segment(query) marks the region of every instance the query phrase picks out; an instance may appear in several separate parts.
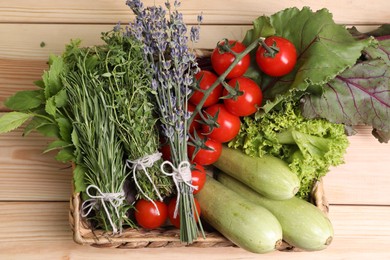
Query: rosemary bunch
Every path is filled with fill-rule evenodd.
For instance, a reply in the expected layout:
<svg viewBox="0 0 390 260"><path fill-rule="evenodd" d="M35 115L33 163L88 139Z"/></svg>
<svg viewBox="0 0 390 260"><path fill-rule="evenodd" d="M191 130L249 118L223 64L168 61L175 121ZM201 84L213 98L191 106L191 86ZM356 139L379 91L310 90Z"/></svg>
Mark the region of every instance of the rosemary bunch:
<svg viewBox="0 0 390 260"><path fill-rule="evenodd" d="M165 4L166 10L159 6L144 7L140 0L130 0L126 2L136 16L135 20L129 28L129 35L133 36L143 43L144 57L151 70L151 84L158 110L163 135L170 145L172 162L171 166L172 176L177 186L178 208L180 215L180 237L182 242L191 243L198 238L198 229L196 224L197 214L195 210L191 184L191 176L188 177L189 166L187 153L188 125L187 121L190 116L187 107L188 98L191 93L191 87L194 83L194 75L198 70L195 56L187 46L188 40L186 35L187 29L183 21L182 14L176 11L181 2L175 1L173 10L168 0ZM198 35L197 26L191 30L191 39L196 39Z"/></svg>
<svg viewBox="0 0 390 260"><path fill-rule="evenodd" d="M124 183L128 175L125 165L123 162L124 155L122 142L116 134L116 126L111 121L113 111L107 108L109 104L106 95L104 95L104 84L98 80L95 68L96 62L96 57L90 54L89 49L82 50L78 49L78 54L74 58L74 67L69 68L69 72L63 76L63 82L68 94L69 111L73 124L72 140L75 146L76 165L84 171L84 182L87 187L86 192L88 199L84 201L83 206L84 213L94 212L92 219L96 221L98 227L114 233L120 233L123 225L127 224L134 227L134 225L127 216L127 212L131 206L127 203L123 189Z"/></svg>

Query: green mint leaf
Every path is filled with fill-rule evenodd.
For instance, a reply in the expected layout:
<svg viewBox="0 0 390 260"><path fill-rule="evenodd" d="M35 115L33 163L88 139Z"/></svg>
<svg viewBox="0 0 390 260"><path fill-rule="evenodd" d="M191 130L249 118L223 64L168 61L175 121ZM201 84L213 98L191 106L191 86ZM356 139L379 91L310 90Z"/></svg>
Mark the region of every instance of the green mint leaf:
<svg viewBox="0 0 390 260"><path fill-rule="evenodd" d="M44 118L36 116L35 115L29 123L28 123L24 129L24 134L22 135L26 136L32 132L32 131L36 130L41 127L45 125L51 124L53 123Z"/></svg>
<svg viewBox="0 0 390 260"><path fill-rule="evenodd" d="M50 124L44 124L36 128L36 131L47 137L51 137L60 138L59 129L57 125L53 123L48 123Z"/></svg>
<svg viewBox="0 0 390 260"><path fill-rule="evenodd" d="M65 89L63 89L59 91L55 96L55 106L58 108L65 107L63 106L67 105L67 94Z"/></svg>
<svg viewBox="0 0 390 260"><path fill-rule="evenodd" d="M71 144L65 141L61 140L56 140L54 141L49 144L44 152L45 153L58 149L66 148L67 147L71 146Z"/></svg>
<svg viewBox="0 0 390 260"><path fill-rule="evenodd" d="M389 97L390 91L390 68L383 59L379 59L359 63L344 72L323 86L323 91L322 95L313 93L304 97L303 110L304 116L311 118L321 117L335 123L342 123L348 125L357 125L361 124L370 125L377 131L384 132L390 132L390 101ZM387 140L379 140L384 142Z"/></svg>
<svg viewBox="0 0 390 260"><path fill-rule="evenodd" d="M63 117L59 118L56 119L56 120L58 124L59 130L60 135L62 140L69 142L71 142L72 125L71 121L67 118Z"/></svg>
<svg viewBox="0 0 390 260"><path fill-rule="evenodd" d="M56 156L55 155L55 159L61 162L65 163L73 160L74 158L73 149L69 148L65 148L61 150L60 150Z"/></svg>
<svg viewBox="0 0 390 260"><path fill-rule="evenodd" d="M55 96L53 96L48 99L47 99L45 107L45 111L50 115L54 116L56 115L56 111Z"/></svg>
<svg viewBox="0 0 390 260"><path fill-rule="evenodd" d="M76 166L73 172L73 175L74 189L76 193L85 191L86 189L86 185L84 179L85 174L85 170L80 166Z"/></svg>
<svg viewBox="0 0 390 260"><path fill-rule="evenodd" d="M41 88L45 88L45 86L43 80L38 80L33 82L35 86L37 86Z"/></svg>
<svg viewBox="0 0 390 260"><path fill-rule="evenodd" d="M25 122L33 116L30 114L23 113L19 112L10 112L8 113L7 113L1 117L0 118L0 134L9 132L10 131L17 129L19 127Z"/></svg>
<svg viewBox="0 0 390 260"><path fill-rule="evenodd" d="M44 101L43 91L41 90L29 90L25 91L20 91L16 93L5 101L5 106L6 106L10 109L20 111L24 111L36 108L40 106Z"/></svg>
<svg viewBox="0 0 390 260"><path fill-rule="evenodd" d="M49 70L44 72L42 78L45 88L45 95L46 99L48 99L58 93L62 88L61 75L65 69L65 66L62 58L58 56L51 55L50 58L49 63L50 65Z"/></svg>

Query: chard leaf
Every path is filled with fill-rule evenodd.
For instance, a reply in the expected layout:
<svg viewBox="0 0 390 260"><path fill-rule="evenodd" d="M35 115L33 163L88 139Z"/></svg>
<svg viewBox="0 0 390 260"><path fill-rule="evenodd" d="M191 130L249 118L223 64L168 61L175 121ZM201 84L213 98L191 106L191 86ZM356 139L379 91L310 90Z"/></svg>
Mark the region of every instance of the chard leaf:
<svg viewBox="0 0 390 260"><path fill-rule="evenodd" d="M390 70L385 61L381 59L371 60L359 63L344 72L323 86L323 91L322 95L317 95L313 94L307 95L303 98L303 115L310 118L321 117L335 123L342 123L348 125L357 125L362 124L371 125L376 131L389 132L390 128ZM385 138L380 141L386 141Z"/></svg>
<svg viewBox="0 0 390 260"><path fill-rule="evenodd" d="M311 11L309 7L305 7L300 10L297 8L289 8L270 16L270 24L274 27L276 35L284 37L290 40L296 47L298 56L296 65L293 71L287 75L277 78L273 78L263 75L261 81L265 99L269 101L263 107L266 112L270 111L273 107L290 96L297 95L297 99L305 92L308 86L315 87L320 91L321 86L348 68L354 65L360 56L363 49L375 42L372 37L357 42L343 26L336 24L333 20L332 16L327 9L322 9L315 12Z"/></svg>
<svg viewBox="0 0 390 260"><path fill-rule="evenodd" d="M30 114L18 112L10 112L8 113L7 113L1 117L0 118L0 134L9 132L10 131L14 130L19 127L25 122L33 116Z"/></svg>
<svg viewBox="0 0 390 260"><path fill-rule="evenodd" d="M10 109L20 111L24 111L36 108L40 106L44 101L43 91L41 90L27 90L25 91L20 91L16 93L5 101L5 105Z"/></svg>
<svg viewBox="0 0 390 260"><path fill-rule="evenodd" d="M377 59L377 58L381 59L386 62L387 65L390 66L390 35L386 36L376 38L378 41L379 45L376 47L369 47L364 50L365 56L369 59Z"/></svg>

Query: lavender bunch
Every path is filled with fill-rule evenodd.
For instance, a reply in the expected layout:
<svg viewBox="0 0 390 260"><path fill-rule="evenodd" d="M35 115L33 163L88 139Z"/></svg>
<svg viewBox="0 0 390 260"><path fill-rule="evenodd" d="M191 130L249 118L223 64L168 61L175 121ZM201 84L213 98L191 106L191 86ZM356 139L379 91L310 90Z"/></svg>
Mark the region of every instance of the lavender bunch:
<svg viewBox="0 0 390 260"><path fill-rule="evenodd" d="M188 99L192 92L192 88L195 83L194 76L199 70L195 56L188 46L187 28L183 20L183 16L177 9L180 5L180 1L175 1L173 9L169 1L165 2L165 9L160 6L153 6L145 8L140 0L128 0L126 3L136 15L135 21L127 29L127 33L142 42L144 57L149 65L151 77L151 86L158 109L162 133L169 144L171 149L171 162L164 162L161 169L166 175L171 175L177 188L178 204L175 211L180 213L181 228L180 237L182 242L191 243L199 236L196 221L199 217L195 209L191 183L191 173L187 155L188 121L191 115L187 109ZM191 41L196 42L199 38L199 25L192 28L190 34ZM201 23L201 15L197 19ZM170 171L166 170L167 165Z"/></svg>

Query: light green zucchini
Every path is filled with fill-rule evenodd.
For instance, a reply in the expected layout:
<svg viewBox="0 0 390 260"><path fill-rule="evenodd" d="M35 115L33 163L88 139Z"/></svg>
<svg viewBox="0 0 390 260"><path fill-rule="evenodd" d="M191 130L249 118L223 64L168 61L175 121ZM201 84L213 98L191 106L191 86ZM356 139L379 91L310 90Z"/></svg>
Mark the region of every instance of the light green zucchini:
<svg viewBox="0 0 390 260"><path fill-rule="evenodd" d="M286 200L272 200L260 195L242 183L223 173L218 173L216 176L217 180L225 186L251 201L268 209L278 220L282 226L283 234L283 239L291 245L307 251L313 251L325 249L331 242L334 234L333 231L333 227L330 221L324 213L312 204L302 199L296 197Z"/></svg>
<svg viewBox="0 0 390 260"><path fill-rule="evenodd" d="M228 239L240 247L254 253L265 253L273 251L282 243L282 230L280 224L273 214L265 208L247 200L212 178L208 177L204 187L199 193L195 195L199 202L201 207L201 217Z"/></svg>
<svg viewBox="0 0 390 260"><path fill-rule="evenodd" d="M233 149L223 146L222 153L219 159L214 165L222 171L247 185L267 198L282 200L292 198L300 188L300 181L296 174L292 172L286 163L282 160L273 156L267 155L260 157L250 157L239 150Z"/></svg>

